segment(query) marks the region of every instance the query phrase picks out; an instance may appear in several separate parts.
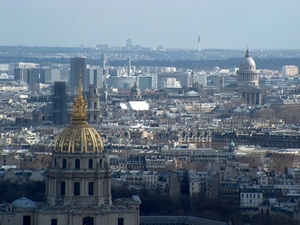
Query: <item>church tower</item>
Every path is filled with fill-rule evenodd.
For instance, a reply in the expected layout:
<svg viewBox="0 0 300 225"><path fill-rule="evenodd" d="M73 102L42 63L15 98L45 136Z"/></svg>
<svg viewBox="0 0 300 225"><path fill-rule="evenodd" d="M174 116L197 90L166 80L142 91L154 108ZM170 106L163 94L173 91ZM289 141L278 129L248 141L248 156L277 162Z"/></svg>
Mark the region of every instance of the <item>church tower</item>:
<svg viewBox="0 0 300 225"><path fill-rule="evenodd" d="M105 162L104 147L101 137L96 130L87 123L88 118L86 108L86 103L82 95L82 84L80 75L78 87L78 95L73 104L72 123L62 131L58 137L53 150L51 167L48 171L46 181L46 192L48 203L53 206L60 205L66 206L77 205L94 205L111 204L111 189L110 172L107 163Z"/></svg>

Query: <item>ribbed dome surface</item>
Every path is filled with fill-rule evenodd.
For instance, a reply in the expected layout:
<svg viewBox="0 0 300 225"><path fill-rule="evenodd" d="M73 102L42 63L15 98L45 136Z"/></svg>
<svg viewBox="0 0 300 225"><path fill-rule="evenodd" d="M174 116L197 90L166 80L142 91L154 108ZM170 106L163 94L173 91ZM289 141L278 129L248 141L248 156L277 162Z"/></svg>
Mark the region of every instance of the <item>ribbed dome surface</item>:
<svg viewBox="0 0 300 225"><path fill-rule="evenodd" d="M104 151L104 147L102 139L98 132L88 124L71 124L61 132L54 146L54 152L61 153L99 153Z"/></svg>
<svg viewBox="0 0 300 225"><path fill-rule="evenodd" d="M238 69L243 70L254 70L256 69L256 65L255 62L251 56L250 58L249 51L247 48L245 58L241 61L240 66L240 68Z"/></svg>

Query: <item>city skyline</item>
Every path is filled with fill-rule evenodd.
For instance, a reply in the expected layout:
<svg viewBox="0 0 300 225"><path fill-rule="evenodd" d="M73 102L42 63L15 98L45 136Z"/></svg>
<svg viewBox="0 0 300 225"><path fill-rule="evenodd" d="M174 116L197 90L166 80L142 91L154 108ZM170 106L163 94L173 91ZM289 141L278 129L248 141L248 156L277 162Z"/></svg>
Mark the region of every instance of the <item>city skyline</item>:
<svg viewBox="0 0 300 225"><path fill-rule="evenodd" d="M94 47L98 44L107 44L111 46L126 46L126 39L131 39L133 45L141 45L147 47L156 47L161 44L164 48L177 48L198 49L198 35L201 36L201 49L245 49L248 44L251 49L300 49L299 37L300 33L296 28L300 17L297 11L300 6L300 2L294 1L280 1L256 0L247 5L244 1L232 0L222 2L215 0L197 0L179 1L163 0L165 1L153 0L138 1L134 0L121 1L113 0L105 0L101 1L91 0L83 5L83 1L75 0L71 2L54 0L50 2L31 0L25 2L15 1L6 1L2 3L2 12L0 17L3 22L1 40L0 45L12 46L16 45L77 47L82 45L86 47Z"/></svg>

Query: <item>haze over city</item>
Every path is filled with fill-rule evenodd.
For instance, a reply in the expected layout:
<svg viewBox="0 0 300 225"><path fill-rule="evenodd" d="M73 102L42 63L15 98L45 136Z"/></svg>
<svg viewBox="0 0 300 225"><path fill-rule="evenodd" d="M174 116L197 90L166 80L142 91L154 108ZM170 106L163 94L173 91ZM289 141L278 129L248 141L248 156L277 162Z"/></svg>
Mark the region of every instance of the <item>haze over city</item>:
<svg viewBox="0 0 300 225"><path fill-rule="evenodd" d="M200 35L203 49L213 48L218 49L244 49L249 45L251 49L300 49L299 39L300 31L296 29L300 18L298 11L300 7L300 1L263 0L247 1L231 0L227 1L207 0L190 0L186 1L172 0L147 0L143 1L133 0L122 1L118 0L62 1L57 0L47 1L14 1L2 1L0 18L2 23L1 45L56 46L76 47L74 46L94 47L98 44L107 44L111 46L125 46L125 39L132 38L132 44L153 47L161 45L165 48L178 48L197 49L197 36Z"/></svg>

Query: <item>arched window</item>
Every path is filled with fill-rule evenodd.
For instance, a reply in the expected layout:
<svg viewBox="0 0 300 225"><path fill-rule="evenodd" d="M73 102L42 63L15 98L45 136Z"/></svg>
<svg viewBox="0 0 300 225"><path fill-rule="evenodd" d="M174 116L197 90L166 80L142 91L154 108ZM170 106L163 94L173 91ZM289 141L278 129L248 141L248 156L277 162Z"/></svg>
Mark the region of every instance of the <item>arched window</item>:
<svg viewBox="0 0 300 225"><path fill-rule="evenodd" d="M75 169L80 169L80 161L81 160L77 159L75 161Z"/></svg>
<svg viewBox="0 0 300 225"><path fill-rule="evenodd" d="M82 225L94 225L94 218L90 217L84 217L82 223Z"/></svg>
<svg viewBox="0 0 300 225"><path fill-rule="evenodd" d="M102 168L102 160L101 158L99 162L100 168Z"/></svg>
<svg viewBox="0 0 300 225"><path fill-rule="evenodd" d="M93 169L93 159L89 159L88 167L89 169Z"/></svg>
<svg viewBox="0 0 300 225"><path fill-rule="evenodd" d="M63 159L62 168L65 169L67 168L67 160L65 159Z"/></svg>

